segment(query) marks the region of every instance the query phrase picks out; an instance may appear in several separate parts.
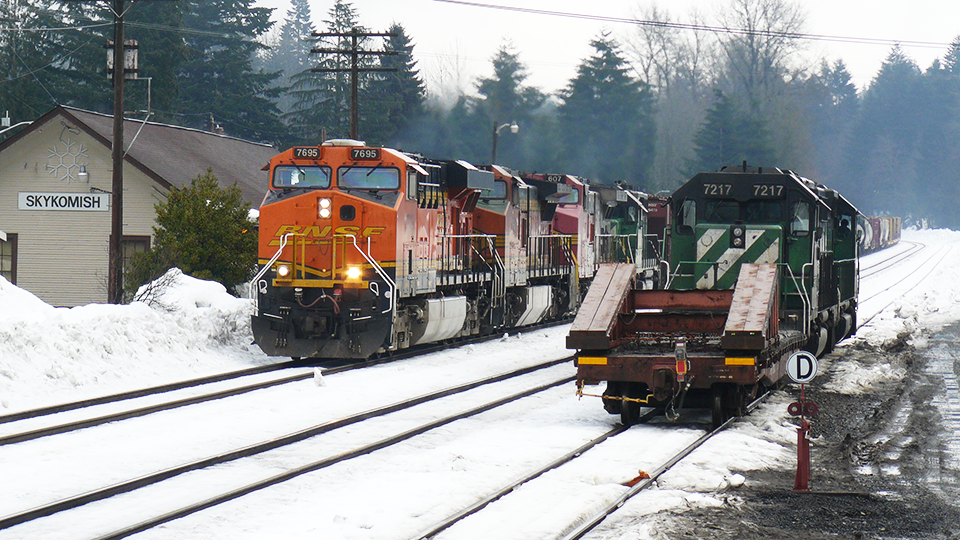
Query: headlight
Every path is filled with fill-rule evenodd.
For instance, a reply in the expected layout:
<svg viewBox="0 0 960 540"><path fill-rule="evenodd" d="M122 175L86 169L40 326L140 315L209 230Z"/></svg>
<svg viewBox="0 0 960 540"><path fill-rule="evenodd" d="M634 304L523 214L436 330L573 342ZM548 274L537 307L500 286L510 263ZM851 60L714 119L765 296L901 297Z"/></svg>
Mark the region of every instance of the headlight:
<svg viewBox="0 0 960 540"><path fill-rule="evenodd" d="M283 279L289 277L291 273L291 266L284 264L282 264L277 266L277 277Z"/></svg>
<svg viewBox="0 0 960 540"><path fill-rule="evenodd" d="M347 269L346 275L348 279L359 279L361 276L361 267L352 266Z"/></svg>
<svg viewBox="0 0 960 540"><path fill-rule="evenodd" d="M328 208L321 208L318 213L320 218L325 219L326 219L330 218L331 214L331 210Z"/></svg>
<svg viewBox="0 0 960 540"><path fill-rule="evenodd" d="M318 201L318 215L320 218L327 219L331 217L332 213L332 203L331 199L327 198L320 198Z"/></svg>

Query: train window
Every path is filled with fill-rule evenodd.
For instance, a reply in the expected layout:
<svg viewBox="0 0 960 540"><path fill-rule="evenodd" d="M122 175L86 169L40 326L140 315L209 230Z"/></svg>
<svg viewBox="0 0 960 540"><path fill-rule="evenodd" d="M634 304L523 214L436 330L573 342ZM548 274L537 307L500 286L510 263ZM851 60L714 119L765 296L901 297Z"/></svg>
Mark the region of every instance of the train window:
<svg viewBox="0 0 960 540"><path fill-rule="evenodd" d="M287 165L279 165L274 168L273 177L273 184L274 188L327 188L330 186L331 168L326 166L309 166Z"/></svg>
<svg viewBox="0 0 960 540"><path fill-rule="evenodd" d="M837 233L838 238L843 239L852 237L852 230L851 225L853 222L853 217L849 215L842 215L838 226Z"/></svg>
<svg viewBox="0 0 960 540"><path fill-rule="evenodd" d="M550 202L555 202L559 204L575 204L579 203L580 199L580 192L576 188L572 188L571 192L563 194L558 193L550 197Z"/></svg>
<svg viewBox="0 0 960 540"><path fill-rule="evenodd" d="M506 183L502 180L494 180L494 190L485 190L482 194L483 199L506 199L507 193L507 187Z"/></svg>
<svg viewBox="0 0 960 540"><path fill-rule="evenodd" d="M416 200L417 196L418 175L417 171L411 169L407 171L407 188L406 195L408 199L412 200Z"/></svg>
<svg viewBox="0 0 960 540"><path fill-rule="evenodd" d="M741 219L740 214L740 204L734 200L708 199L704 201L704 221L710 223L722 223L726 224L733 223Z"/></svg>
<svg viewBox="0 0 960 540"><path fill-rule="evenodd" d="M783 220L782 215L782 205L780 201L766 200L752 200L746 202L744 206L744 222L755 224L778 224Z"/></svg>
<svg viewBox="0 0 960 540"><path fill-rule="evenodd" d="M678 210L677 219L677 230L678 234L693 234L696 223L696 201L688 199L682 202Z"/></svg>
<svg viewBox="0 0 960 540"><path fill-rule="evenodd" d="M810 230L810 208L807 202L800 201L793 204L791 211L790 228L789 232L795 236L805 236L809 234Z"/></svg>
<svg viewBox="0 0 960 540"><path fill-rule="evenodd" d="M338 168L338 176L337 185L342 189L396 190L400 188L400 179L399 170L395 168L360 166L352 166Z"/></svg>

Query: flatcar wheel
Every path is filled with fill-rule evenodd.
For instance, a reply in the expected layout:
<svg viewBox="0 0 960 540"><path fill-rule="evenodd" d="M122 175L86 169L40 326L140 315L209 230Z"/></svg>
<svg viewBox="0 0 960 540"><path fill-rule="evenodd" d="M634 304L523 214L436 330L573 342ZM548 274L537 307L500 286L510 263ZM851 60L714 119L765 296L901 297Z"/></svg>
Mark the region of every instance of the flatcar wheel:
<svg viewBox="0 0 960 540"><path fill-rule="evenodd" d="M639 402L633 401L621 401L620 411L621 415L621 423L625 426L631 426L637 423L640 418L640 412L641 406ZM622 397L636 399L640 397L640 389L638 384L622 383Z"/></svg>
<svg viewBox="0 0 960 540"><path fill-rule="evenodd" d="M714 386L711 391L711 403L712 423L713 429L717 428L727 420L726 415L726 410L724 406L724 388L721 386Z"/></svg>

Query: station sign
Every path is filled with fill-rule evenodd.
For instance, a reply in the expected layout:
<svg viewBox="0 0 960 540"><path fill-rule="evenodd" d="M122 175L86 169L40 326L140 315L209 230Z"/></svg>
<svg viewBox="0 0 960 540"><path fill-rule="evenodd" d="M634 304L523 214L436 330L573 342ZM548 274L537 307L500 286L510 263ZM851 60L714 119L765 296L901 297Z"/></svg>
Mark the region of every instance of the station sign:
<svg viewBox="0 0 960 540"><path fill-rule="evenodd" d="M47 193L21 192L18 195L18 210L57 211L108 211L110 207L110 194L106 193Z"/></svg>

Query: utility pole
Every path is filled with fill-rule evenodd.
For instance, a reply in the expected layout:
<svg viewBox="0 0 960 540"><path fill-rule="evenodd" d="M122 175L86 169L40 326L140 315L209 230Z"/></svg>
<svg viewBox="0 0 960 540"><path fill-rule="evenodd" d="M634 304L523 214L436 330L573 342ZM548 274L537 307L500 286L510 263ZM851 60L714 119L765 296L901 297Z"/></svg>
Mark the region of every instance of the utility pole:
<svg viewBox="0 0 960 540"><path fill-rule="evenodd" d="M362 32L356 27L349 32L338 32L326 33L314 32L311 36L320 38L329 37L351 37L351 45L349 49L337 49L315 48L311 49L311 53L350 55L350 68L313 68L311 72L322 73L350 73L351 79L351 118L350 139L359 139L358 123L359 119L358 108L358 73L377 72L394 72L398 70L391 68L359 68L359 57L367 56L397 55L398 51L368 51L359 49L360 40L369 37L395 37L396 33L376 33Z"/></svg>
<svg viewBox="0 0 960 540"><path fill-rule="evenodd" d="M113 0L113 9L115 17L114 40L114 56L113 85L114 95L112 161L112 209L111 232L109 246L108 299L109 303L118 304L122 303L123 283L122 219L123 199L123 136L125 61L124 38L124 0Z"/></svg>
<svg viewBox="0 0 960 540"><path fill-rule="evenodd" d="M123 294L123 233L122 229L123 185L123 156L124 84L126 73L126 56L124 44L124 19L126 12L126 0L112 0L111 7L114 17L113 62L112 82L114 95L112 156L111 233L109 240L108 261L108 303L122 304ZM67 0L79 3L98 3L98 0ZM139 1L151 1L149 0L131 0L131 5Z"/></svg>

